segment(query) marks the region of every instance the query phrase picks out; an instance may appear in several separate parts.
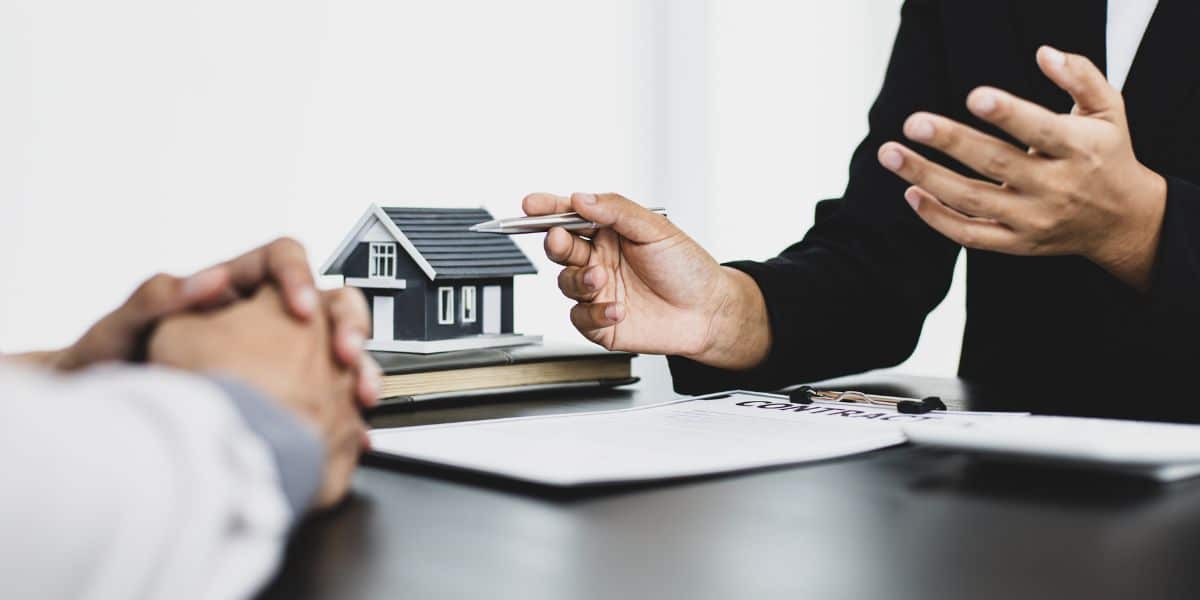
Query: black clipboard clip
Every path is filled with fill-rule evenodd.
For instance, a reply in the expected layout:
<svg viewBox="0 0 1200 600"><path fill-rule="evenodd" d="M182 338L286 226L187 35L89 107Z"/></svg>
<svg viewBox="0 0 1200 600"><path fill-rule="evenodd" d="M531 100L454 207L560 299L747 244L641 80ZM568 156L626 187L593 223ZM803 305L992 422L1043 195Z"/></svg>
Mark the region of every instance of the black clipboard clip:
<svg viewBox="0 0 1200 600"><path fill-rule="evenodd" d="M938 396L928 396L919 400L866 394L858 391L827 391L817 390L810 386L801 386L789 392L789 399L792 403L803 404L810 404L816 401L856 403L890 407L903 414L924 414L934 411L944 411L948 409L945 404Z"/></svg>

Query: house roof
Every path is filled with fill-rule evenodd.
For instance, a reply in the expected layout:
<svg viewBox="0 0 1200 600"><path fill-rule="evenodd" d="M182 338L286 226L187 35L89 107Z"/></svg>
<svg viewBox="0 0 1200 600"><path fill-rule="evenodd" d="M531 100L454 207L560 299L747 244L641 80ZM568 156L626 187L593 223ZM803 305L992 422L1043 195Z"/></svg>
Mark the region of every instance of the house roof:
<svg viewBox="0 0 1200 600"><path fill-rule="evenodd" d="M536 273L536 267L508 236L469 231L469 226L494 219L487 210L480 208L441 208L381 207L372 205L321 269L324 274L339 274L346 260L362 236L378 221L432 280L502 277L524 274Z"/></svg>

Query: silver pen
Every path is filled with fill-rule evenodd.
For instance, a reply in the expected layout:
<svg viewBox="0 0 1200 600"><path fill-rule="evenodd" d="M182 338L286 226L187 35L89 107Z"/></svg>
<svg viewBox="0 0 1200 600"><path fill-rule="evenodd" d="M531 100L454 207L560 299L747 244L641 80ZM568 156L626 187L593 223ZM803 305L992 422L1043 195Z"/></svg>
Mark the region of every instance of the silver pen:
<svg viewBox="0 0 1200 600"><path fill-rule="evenodd" d="M516 234L545 232L554 227L562 227L569 231L585 231L598 229L604 226L584 219L574 212L547 215L501 219L489 221L471 226L469 231L484 233L511 235ZM648 208L650 212L666 217L667 214L665 208Z"/></svg>

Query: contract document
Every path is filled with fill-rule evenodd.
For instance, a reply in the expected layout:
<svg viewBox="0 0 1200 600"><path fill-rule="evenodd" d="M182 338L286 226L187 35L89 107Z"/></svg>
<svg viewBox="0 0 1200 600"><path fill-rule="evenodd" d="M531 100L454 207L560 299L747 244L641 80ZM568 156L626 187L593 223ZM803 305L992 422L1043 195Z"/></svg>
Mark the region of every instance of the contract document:
<svg viewBox="0 0 1200 600"><path fill-rule="evenodd" d="M820 460L860 453L905 443L902 424L978 418L980 413L935 412L924 414L901 414L891 408L838 402L792 403L785 396L737 391L618 410L373 430L370 434L373 453L438 464L553 486L571 486L641 481L722 473Z"/></svg>

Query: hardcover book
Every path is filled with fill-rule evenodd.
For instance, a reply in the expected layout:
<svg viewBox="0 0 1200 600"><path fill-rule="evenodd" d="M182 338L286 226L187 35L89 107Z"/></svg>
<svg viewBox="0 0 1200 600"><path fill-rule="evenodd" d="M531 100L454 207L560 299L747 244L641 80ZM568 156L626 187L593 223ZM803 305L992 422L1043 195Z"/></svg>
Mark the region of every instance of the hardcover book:
<svg viewBox="0 0 1200 600"><path fill-rule="evenodd" d="M620 386L636 382L637 378L632 376L631 363L634 354L607 351L597 347L577 344L538 344L533 345L424 354L385 352L371 352L384 371L380 400L384 404L540 390L547 389Z"/></svg>

